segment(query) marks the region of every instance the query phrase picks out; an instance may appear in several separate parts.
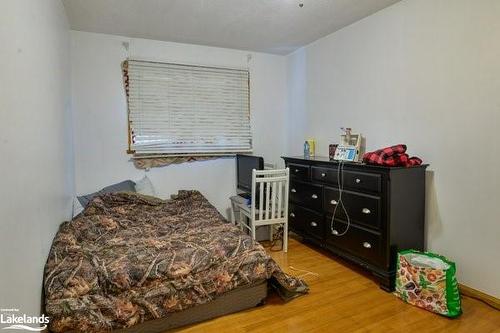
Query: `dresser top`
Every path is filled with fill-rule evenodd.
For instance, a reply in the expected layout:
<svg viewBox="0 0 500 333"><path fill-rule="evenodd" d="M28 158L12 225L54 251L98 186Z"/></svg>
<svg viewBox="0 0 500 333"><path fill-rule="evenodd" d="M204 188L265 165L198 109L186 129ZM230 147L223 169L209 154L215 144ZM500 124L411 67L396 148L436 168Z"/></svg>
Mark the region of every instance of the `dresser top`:
<svg viewBox="0 0 500 333"><path fill-rule="evenodd" d="M330 160L329 157L320 156L316 156L308 158L307 159L302 156L281 156L285 161L301 163L305 163L315 165L321 164L322 165L330 165L334 166L339 164L339 162L334 160ZM370 169L385 170L385 171L392 170L406 169L417 168L427 168L428 164L423 164L418 166L402 167L392 167L376 165L368 164L360 162L344 162L344 165L352 167L357 167Z"/></svg>

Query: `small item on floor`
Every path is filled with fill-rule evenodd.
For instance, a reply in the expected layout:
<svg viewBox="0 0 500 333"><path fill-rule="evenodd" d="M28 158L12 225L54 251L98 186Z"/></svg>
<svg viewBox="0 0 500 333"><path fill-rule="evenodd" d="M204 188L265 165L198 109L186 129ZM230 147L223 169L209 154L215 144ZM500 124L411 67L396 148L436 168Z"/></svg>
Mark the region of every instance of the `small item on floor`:
<svg viewBox="0 0 500 333"><path fill-rule="evenodd" d="M365 153L363 156L363 162L369 164L379 165L393 167L402 166L404 167L417 166L422 164L422 160L417 157L411 157L406 153L407 147L404 143L388 147L371 152Z"/></svg>
<svg viewBox="0 0 500 333"><path fill-rule="evenodd" d="M307 276L311 275L317 278L319 278L320 275L317 273L303 269L296 268L292 266L289 266L289 269L294 271L301 272L301 274L295 277L302 279Z"/></svg>
<svg viewBox="0 0 500 333"><path fill-rule="evenodd" d="M462 313L458 283L455 276L456 270L455 263L450 261L442 256L427 252L421 252L413 250L405 250L398 253L396 281L396 286L394 294L406 302L421 308L449 317L457 317Z"/></svg>
<svg viewBox="0 0 500 333"><path fill-rule="evenodd" d="M266 241L267 245L262 245L266 248L268 247L270 252L278 252L283 250L283 228L282 226L278 226L276 230L273 233L272 240ZM277 245L278 241L280 245L278 247Z"/></svg>

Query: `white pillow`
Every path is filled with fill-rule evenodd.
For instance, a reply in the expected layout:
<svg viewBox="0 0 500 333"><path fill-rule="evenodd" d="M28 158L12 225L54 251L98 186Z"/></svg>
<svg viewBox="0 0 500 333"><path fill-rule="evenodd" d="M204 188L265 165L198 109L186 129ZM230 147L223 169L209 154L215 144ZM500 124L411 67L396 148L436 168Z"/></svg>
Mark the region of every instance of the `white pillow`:
<svg viewBox="0 0 500 333"><path fill-rule="evenodd" d="M82 212L84 208L83 207L77 198L78 197L74 197L73 200L72 212L72 216L73 218Z"/></svg>
<svg viewBox="0 0 500 333"><path fill-rule="evenodd" d="M156 196L156 193L153 185L150 180L147 176L145 176L140 180L135 182L135 188L136 192L144 195L155 196Z"/></svg>

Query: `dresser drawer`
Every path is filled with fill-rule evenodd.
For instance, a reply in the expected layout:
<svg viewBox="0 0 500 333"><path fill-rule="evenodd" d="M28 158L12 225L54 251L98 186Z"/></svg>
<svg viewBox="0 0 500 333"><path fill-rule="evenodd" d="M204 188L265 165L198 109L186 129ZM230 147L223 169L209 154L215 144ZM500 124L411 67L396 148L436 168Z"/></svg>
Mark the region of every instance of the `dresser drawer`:
<svg viewBox="0 0 500 333"><path fill-rule="evenodd" d="M305 233L310 236L320 239L324 239L325 232L324 225L324 220L323 215L317 213L299 206L295 205L291 205L289 209L289 224L291 229L301 234Z"/></svg>
<svg viewBox="0 0 500 333"><path fill-rule="evenodd" d="M381 201L380 197L348 191L344 190L342 194L342 201L351 221L369 227L376 229L380 229L381 225ZM324 210L330 213L333 213L339 201L339 194L338 189L334 188L324 187ZM336 211L336 218L346 219L345 213L339 206Z"/></svg>
<svg viewBox="0 0 500 333"><path fill-rule="evenodd" d="M325 228L324 219L323 215L318 214L313 212L309 212L308 218L304 221L305 232L309 235L318 239L324 239L325 237Z"/></svg>
<svg viewBox="0 0 500 333"><path fill-rule="evenodd" d="M315 181L323 182L335 185L339 183L337 181L338 175L338 173L337 168L313 167L315 166L311 167L312 180Z"/></svg>
<svg viewBox="0 0 500 333"><path fill-rule="evenodd" d="M292 230L298 232L303 232L304 230L304 212L303 214L304 209L299 206L294 205L290 204L289 207L288 211L289 215L288 219L289 227Z"/></svg>
<svg viewBox="0 0 500 333"><path fill-rule="evenodd" d="M291 178L301 180L309 180L310 176L310 167L307 165L296 164L290 163L288 166L290 170L290 174Z"/></svg>
<svg viewBox="0 0 500 333"><path fill-rule="evenodd" d="M323 203L323 187L319 185L315 185L307 183L292 181L290 185L290 200L295 203L300 204L300 205L317 211L321 211Z"/></svg>
<svg viewBox="0 0 500 333"><path fill-rule="evenodd" d="M360 228L351 224L345 235L337 236L333 235L329 227L326 233L326 238L327 244L335 246L353 254L361 258L362 259L375 264L384 264L384 248L381 235L377 233ZM346 230L347 224L339 220L335 220L334 230L341 234ZM330 224L331 217L327 219Z"/></svg>
<svg viewBox="0 0 500 333"><path fill-rule="evenodd" d="M366 173L354 171L343 171L343 175L342 178L344 183L344 187L356 190L361 190L374 192L379 193L381 190L381 175L377 174L370 173Z"/></svg>

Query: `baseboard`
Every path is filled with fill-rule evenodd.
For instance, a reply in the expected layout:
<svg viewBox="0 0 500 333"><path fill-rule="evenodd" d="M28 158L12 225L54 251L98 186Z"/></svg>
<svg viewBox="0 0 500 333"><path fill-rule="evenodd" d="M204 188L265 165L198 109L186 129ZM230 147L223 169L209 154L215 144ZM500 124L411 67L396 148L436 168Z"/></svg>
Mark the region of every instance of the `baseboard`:
<svg viewBox="0 0 500 333"><path fill-rule="evenodd" d="M460 293L465 296L467 296L481 301L485 303L498 310L500 310L500 299L484 293L475 289L462 284L459 284Z"/></svg>

